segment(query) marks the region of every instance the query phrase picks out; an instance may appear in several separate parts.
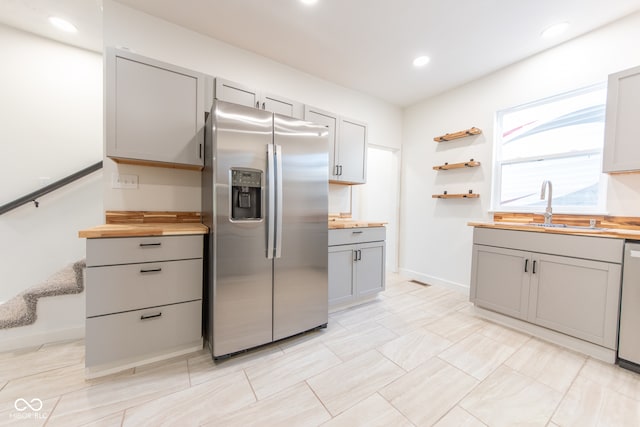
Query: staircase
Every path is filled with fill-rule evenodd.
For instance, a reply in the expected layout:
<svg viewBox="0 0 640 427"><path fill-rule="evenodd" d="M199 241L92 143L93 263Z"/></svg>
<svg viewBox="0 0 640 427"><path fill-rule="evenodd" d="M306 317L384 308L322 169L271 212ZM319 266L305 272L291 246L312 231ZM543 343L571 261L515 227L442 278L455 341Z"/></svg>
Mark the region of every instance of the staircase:
<svg viewBox="0 0 640 427"><path fill-rule="evenodd" d="M50 277L43 283L25 290L13 298L0 305L0 351L8 351L20 348L38 346L46 343L84 337L84 320L85 316L84 295L80 294L84 291L84 269L86 265L84 260L80 260L62 269Z"/></svg>

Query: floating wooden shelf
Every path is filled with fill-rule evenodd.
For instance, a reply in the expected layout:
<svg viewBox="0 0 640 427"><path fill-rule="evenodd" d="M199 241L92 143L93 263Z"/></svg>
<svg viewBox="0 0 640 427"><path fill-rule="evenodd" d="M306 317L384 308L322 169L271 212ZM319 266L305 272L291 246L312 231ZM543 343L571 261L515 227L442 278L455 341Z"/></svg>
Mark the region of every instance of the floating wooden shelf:
<svg viewBox="0 0 640 427"><path fill-rule="evenodd" d="M448 133L444 135L435 137L433 141L440 142L444 142L469 136L481 134L483 130L473 127L468 129L460 131L453 133Z"/></svg>
<svg viewBox="0 0 640 427"><path fill-rule="evenodd" d="M450 194L445 193L443 194L433 194L432 197L433 198L449 199L450 198L479 198L480 196L479 194L473 193Z"/></svg>
<svg viewBox="0 0 640 427"><path fill-rule="evenodd" d="M445 170L463 168L476 167L481 165L481 163L472 159L471 160L467 162L457 163L452 164L446 163L443 165L434 166L432 170Z"/></svg>

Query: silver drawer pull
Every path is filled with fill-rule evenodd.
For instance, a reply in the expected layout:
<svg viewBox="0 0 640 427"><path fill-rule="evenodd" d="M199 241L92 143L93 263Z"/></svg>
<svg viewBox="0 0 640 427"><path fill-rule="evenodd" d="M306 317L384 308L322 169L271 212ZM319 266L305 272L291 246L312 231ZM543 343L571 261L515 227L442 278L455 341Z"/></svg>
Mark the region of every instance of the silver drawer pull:
<svg viewBox="0 0 640 427"><path fill-rule="evenodd" d="M162 312L159 312L159 313L151 315L141 315L140 319L143 320L151 319L156 318L158 318L162 316Z"/></svg>
<svg viewBox="0 0 640 427"><path fill-rule="evenodd" d="M161 272L162 270L162 268L157 268L153 269L142 269L141 268L140 273L144 274L145 273L150 273Z"/></svg>
<svg viewBox="0 0 640 427"><path fill-rule="evenodd" d="M160 247L161 245L161 243L141 243L138 245L142 248L149 247Z"/></svg>
<svg viewBox="0 0 640 427"><path fill-rule="evenodd" d="M352 231L352 234L361 234L364 232L362 231Z"/></svg>

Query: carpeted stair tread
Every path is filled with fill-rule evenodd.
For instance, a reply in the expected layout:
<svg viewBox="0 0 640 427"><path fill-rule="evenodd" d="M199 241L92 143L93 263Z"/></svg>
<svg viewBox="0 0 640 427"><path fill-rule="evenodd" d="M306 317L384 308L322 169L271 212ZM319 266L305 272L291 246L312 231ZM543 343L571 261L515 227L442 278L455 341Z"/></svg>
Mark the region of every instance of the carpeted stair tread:
<svg viewBox="0 0 640 427"><path fill-rule="evenodd" d="M83 270L86 266L85 260L80 260L62 269L54 274L43 283L28 289L1 305L0 306L0 329L5 329L33 324L37 318L37 302L39 298L51 296L74 294L80 293L84 290L83 275Z"/></svg>

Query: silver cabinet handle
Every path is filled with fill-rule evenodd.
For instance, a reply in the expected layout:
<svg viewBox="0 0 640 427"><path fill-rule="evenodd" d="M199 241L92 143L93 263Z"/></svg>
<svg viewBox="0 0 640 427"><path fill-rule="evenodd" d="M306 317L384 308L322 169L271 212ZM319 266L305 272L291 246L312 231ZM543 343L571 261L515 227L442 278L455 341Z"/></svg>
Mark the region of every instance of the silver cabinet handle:
<svg viewBox="0 0 640 427"><path fill-rule="evenodd" d="M361 231L352 231L352 234L361 234L364 232L360 230Z"/></svg>
<svg viewBox="0 0 640 427"><path fill-rule="evenodd" d="M529 260L527 259L525 259L524 272L527 273L528 271L528 264Z"/></svg>
<svg viewBox="0 0 640 427"><path fill-rule="evenodd" d="M162 243L141 243L138 245L142 248L159 247L160 247Z"/></svg>
<svg viewBox="0 0 640 427"><path fill-rule="evenodd" d="M146 320L156 318L158 318L162 316L162 312L159 312L159 313L151 315L141 315L140 320Z"/></svg>
<svg viewBox="0 0 640 427"><path fill-rule="evenodd" d="M535 259L533 262L532 273L535 274L536 274L536 265L537 261Z"/></svg>
<svg viewBox="0 0 640 427"><path fill-rule="evenodd" d="M141 268L140 273L144 274L145 273L150 273L161 272L162 270L162 268L157 268L153 269L142 269Z"/></svg>
<svg viewBox="0 0 640 427"><path fill-rule="evenodd" d="M260 107L259 102L260 101L256 101L256 108L259 108Z"/></svg>
<svg viewBox="0 0 640 427"><path fill-rule="evenodd" d="M358 261L358 250L354 250L354 256L353 261Z"/></svg>
<svg viewBox="0 0 640 427"><path fill-rule="evenodd" d="M265 110L266 108L266 104L264 101L262 104L262 109Z"/></svg>

